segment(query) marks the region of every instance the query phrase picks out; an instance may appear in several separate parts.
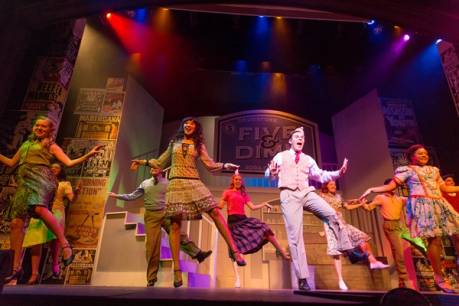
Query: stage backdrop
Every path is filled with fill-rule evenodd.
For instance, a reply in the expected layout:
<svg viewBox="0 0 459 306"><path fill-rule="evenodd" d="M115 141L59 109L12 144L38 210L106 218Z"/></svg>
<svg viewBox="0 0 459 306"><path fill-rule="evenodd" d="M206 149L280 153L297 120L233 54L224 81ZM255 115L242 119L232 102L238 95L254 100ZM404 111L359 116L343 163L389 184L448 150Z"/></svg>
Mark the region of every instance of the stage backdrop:
<svg viewBox="0 0 459 306"><path fill-rule="evenodd" d="M318 128L317 124L294 115L285 112L270 110L253 110L235 113L219 117L216 121L216 150L217 160L227 162L231 162L240 165L240 172L256 174L264 173L267 166L275 154L291 147L288 142L291 131L300 126L304 126L305 136L305 143L303 152L313 157L320 166L321 161Z"/></svg>

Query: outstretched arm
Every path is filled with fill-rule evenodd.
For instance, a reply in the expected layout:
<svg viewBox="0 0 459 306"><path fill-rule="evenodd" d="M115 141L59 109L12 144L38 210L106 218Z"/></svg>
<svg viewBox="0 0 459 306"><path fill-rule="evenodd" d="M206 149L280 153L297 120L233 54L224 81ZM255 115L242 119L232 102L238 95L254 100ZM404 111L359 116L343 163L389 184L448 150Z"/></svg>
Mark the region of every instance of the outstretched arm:
<svg viewBox="0 0 459 306"><path fill-rule="evenodd" d="M368 203L365 202L365 199L362 200L362 206L365 210L369 211L373 210L378 206L383 205L383 200L381 195L377 195L373 200L372 202Z"/></svg>
<svg viewBox="0 0 459 306"><path fill-rule="evenodd" d="M108 195L110 197L126 201L132 201L138 199L144 195L144 189L140 187L139 187L131 193L129 194L118 194L113 192L109 192Z"/></svg>
<svg viewBox="0 0 459 306"><path fill-rule="evenodd" d="M70 159L64 151L57 144L53 143L50 147L50 152L61 162L66 166L68 167L72 167L78 164L83 162L89 158L101 152L104 145L98 145L92 148L89 152L82 156L75 159Z"/></svg>
<svg viewBox="0 0 459 306"><path fill-rule="evenodd" d="M362 199L369 195L371 193L377 193L388 192L392 191L397 188L397 184L393 179L389 184L383 185L376 187L372 187L368 189L361 195L359 199Z"/></svg>
<svg viewBox="0 0 459 306"><path fill-rule="evenodd" d="M19 152L18 150L12 158L9 158L1 154L0 155L0 162L4 164L9 167L12 167L16 165L19 161Z"/></svg>
<svg viewBox="0 0 459 306"><path fill-rule="evenodd" d="M448 186L444 183L440 185L440 190L445 193L455 193L459 192L459 186Z"/></svg>
<svg viewBox="0 0 459 306"><path fill-rule="evenodd" d="M360 200L356 199L351 199L353 200L350 200L343 202L343 207L348 210L351 210L356 209L362 206L364 204L358 201Z"/></svg>
<svg viewBox="0 0 459 306"><path fill-rule="evenodd" d="M247 204L246 205L250 207L250 209L255 210L260 209L266 206L268 209L272 209L272 207L269 203L265 202L263 202L259 204L254 204L250 201L245 203Z"/></svg>

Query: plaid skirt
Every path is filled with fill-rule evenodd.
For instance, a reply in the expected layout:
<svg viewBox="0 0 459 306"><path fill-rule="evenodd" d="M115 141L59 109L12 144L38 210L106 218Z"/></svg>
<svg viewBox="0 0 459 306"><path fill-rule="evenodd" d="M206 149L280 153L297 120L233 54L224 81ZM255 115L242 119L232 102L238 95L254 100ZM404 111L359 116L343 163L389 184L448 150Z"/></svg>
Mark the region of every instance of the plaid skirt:
<svg viewBox="0 0 459 306"><path fill-rule="evenodd" d="M217 203L213 196L204 184L198 179L171 179L167 188L166 199L166 217L178 217L184 220L196 220L202 218L201 214L204 212L208 212L217 206Z"/></svg>
<svg viewBox="0 0 459 306"><path fill-rule="evenodd" d="M243 254L249 254L254 253L261 249L263 245L268 242L267 237L274 234L270 228L264 223L258 219L254 218L250 218L244 215L228 215L228 223L232 236L239 251Z"/></svg>

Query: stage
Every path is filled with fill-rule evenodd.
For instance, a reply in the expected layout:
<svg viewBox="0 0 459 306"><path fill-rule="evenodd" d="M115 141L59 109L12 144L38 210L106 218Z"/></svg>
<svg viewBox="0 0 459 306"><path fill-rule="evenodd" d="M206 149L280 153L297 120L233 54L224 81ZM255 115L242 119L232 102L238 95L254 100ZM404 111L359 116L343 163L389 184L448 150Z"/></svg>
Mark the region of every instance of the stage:
<svg viewBox="0 0 459 306"><path fill-rule="evenodd" d="M19 286L6 286L0 296L0 305L11 306L19 305L24 306L38 306L42 305L51 306L62 306L85 305L89 306L108 305L197 305L201 306L210 305L248 305L252 306L265 305L380 305L381 299L386 292L380 291L351 291L343 292L339 291L321 290L313 291L300 294L291 290L237 289L156 288L124 287L80 286L39 285L35 286L17 285ZM437 292L422 293L433 305L450 306L459 305L459 295L444 294ZM405 306L414 305L406 302Z"/></svg>

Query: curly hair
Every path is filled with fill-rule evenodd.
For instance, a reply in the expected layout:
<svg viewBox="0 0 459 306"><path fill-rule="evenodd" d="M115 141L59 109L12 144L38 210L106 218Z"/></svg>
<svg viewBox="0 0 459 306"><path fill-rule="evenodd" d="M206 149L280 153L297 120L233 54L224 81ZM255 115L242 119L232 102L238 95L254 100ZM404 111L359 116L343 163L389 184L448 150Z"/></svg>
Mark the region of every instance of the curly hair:
<svg viewBox="0 0 459 306"><path fill-rule="evenodd" d="M44 120L48 121L49 125L49 128L48 137L46 137L49 141L48 140L47 145L49 145L53 143L55 139L54 138L55 136L56 126L53 120L52 120L48 117L41 115L35 118L33 122L33 125L34 127L38 120ZM36 140L36 136L34 132L32 131L28 137L28 140Z"/></svg>
<svg viewBox="0 0 459 306"><path fill-rule="evenodd" d="M50 167L54 166L52 165L56 165L60 166L60 171L58 175L57 176L57 180L60 181L64 181L68 180L66 178L66 173L64 169L64 165L60 163L56 162L52 164L51 165Z"/></svg>
<svg viewBox="0 0 459 306"><path fill-rule="evenodd" d="M411 161L416 151L422 148L427 150L424 145L420 144L415 144L411 146L406 150L406 153L407 157L411 164Z"/></svg>
<svg viewBox="0 0 459 306"><path fill-rule="evenodd" d="M204 139L202 128L202 126L199 121L192 117L186 117L181 120L181 121L180 125L175 135L172 140L174 142L182 140L185 136L184 127L185 122L189 121L193 121L194 122L196 127L195 130L191 136L195 146L198 153L199 155L201 152L201 150Z"/></svg>
<svg viewBox="0 0 459 306"><path fill-rule="evenodd" d="M328 185L330 182L334 182L334 180L329 180L331 181L328 181L322 184L321 187L321 192L324 193L329 193Z"/></svg>

